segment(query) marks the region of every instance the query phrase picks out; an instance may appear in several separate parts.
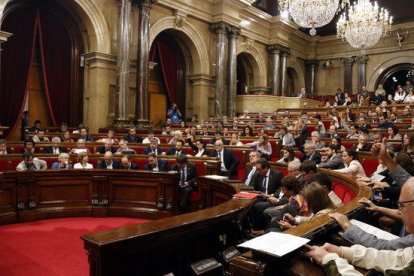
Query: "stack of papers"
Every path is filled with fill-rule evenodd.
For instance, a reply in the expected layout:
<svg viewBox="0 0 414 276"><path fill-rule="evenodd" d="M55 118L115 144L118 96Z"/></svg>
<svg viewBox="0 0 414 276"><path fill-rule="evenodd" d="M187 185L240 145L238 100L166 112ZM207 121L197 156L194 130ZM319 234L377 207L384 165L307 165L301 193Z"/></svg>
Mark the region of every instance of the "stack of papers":
<svg viewBox="0 0 414 276"><path fill-rule="evenodd" d="M357 226L366 232L375 236L379 239L390 240L396 239L400 237L385 231L373 226L357 220L353 219L349 221L352 223L352 224Z"/></svg>
<svg viewBox="0 0 414 276"><path fill-rule="evenodd" d="M271 232L266 234L248 241L237 246L254 250L277 257L281 257L297 249L311 241L308 239L292 235L274 232Z"/></svg>

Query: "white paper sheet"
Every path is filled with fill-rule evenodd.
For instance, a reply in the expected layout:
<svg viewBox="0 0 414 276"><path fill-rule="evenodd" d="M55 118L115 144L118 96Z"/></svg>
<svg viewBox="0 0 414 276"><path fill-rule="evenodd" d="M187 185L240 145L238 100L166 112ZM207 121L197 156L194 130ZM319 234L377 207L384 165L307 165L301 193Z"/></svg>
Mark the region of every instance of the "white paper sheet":
<svg viewBox="0 0 414 276"><path fill-rule="evenodd" d="M390 233L373 226L357 220L353 219L349 221L352 223L352 224L357 226L366 232L371 234L375 236L380 239L389 240L391 240L399 238L399 237Z"/></svg>

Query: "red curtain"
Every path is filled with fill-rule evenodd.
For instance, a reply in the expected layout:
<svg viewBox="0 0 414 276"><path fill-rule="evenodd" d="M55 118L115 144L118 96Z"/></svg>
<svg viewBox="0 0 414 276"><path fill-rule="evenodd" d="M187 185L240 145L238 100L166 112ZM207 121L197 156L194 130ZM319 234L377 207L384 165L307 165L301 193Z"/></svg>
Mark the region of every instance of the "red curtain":
<svg viewBox="0 0 414 276"><path fill-rule="evenodd" d="M7 16L4 20L1 27L2 30L14 34L2 46L3 50L1 54L1 74L0 97L0 123L11 128L6 132L6 136L14 131L20 122L21 116L24 106L24 101L27 92L28 78L33 52L35 40L35 30L36 10L23 9L14 12L12 16Z"/></svg>
<svg viewBox="0 0 414 276"><path fill-rule="evenodd" d="M64 25L60 22L58 18L44 11L40 11L39 20L39 42L44 84L50 112L54 125L69 121L69 108L71 85L71 42L70 37Z"/></svg>

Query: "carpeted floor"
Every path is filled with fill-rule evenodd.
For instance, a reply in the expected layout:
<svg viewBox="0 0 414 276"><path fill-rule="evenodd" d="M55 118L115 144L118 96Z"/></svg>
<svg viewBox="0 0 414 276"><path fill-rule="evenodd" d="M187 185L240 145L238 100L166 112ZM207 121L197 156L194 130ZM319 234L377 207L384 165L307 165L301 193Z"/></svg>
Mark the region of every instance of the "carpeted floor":
<svg viewBox="0 0 414 276"><path fill-rule="evenodd" d="M90 233L135 224L147 222L149 220L124 218L69 218L65 219L44 220L30 223L15 224L0 227L0 275L5 276L28 275L33 276L78 275L76 276L88 275L89 267L86 253L83 248L83 243L79 236Z"/></svg>

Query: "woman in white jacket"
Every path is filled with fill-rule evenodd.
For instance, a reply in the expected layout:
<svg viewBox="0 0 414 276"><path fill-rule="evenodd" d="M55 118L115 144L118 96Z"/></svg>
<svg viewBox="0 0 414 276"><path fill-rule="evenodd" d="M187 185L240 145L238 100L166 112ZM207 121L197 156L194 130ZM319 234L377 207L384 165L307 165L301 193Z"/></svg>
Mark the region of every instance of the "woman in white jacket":
<svg viewBox="0 0 414 276"><path fill-rule="evenodd" d="M363 177L367 177L363 167L359 161L358 158L357 152L353 150L348 149L342 152L342 158L344 162L345 168L341 169L335 170L334 171L341 173L349 174L357 178Z"/></svg>

